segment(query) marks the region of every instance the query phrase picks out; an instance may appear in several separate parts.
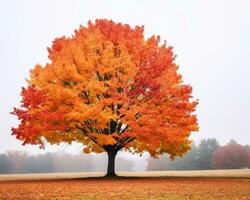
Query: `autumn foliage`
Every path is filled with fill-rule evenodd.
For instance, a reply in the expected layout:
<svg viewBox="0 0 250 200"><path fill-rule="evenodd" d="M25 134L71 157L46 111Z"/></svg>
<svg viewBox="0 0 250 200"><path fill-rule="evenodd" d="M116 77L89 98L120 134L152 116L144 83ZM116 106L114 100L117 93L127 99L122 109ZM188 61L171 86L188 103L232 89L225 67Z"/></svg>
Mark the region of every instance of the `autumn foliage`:
<svg viewBox="0 0 250 200"><path fill-rule="evenodd" d="M28 83L28 87L22 88L22 101L21 108L14 108L13 114L17 115L21 125L12 129L13 134L25 144L36 144L43 147L46 141L52 144L78 142L84 144L84 152L89 152L118 151L122 148L137 153L148 152L153 156L165 153L169 153L173 159L176 155L183 155L190 147L190 142L188 138L191 132L198 130L197 119L193 113L198 102L192 99L191 94L192 90L191 86L184 84L180 75L177 71L178 67L174 62L175 56L170 46L160 42L160 37L153 36L145 40L142 27L137 26L133 28L126 24L115 23L107 20L96 20L95 23L89 22L87 27L80 26L71 37L63 37L55 39L51 48L48 48L49 56L49 61L45 66L37 65L32 69Z"/></svg>
<svg viewBox="0 0 250 200"><path fill-rule="evenodd" d="M108 180L102 179L90 179L86 178L82 179L60 180L32 180L24 181L20 180L16 181L0 181L0 199L62 199L67 199L80 200L87 199L100 200L104 199L113 200L149 199L166 200L237 200L249 200L250 183L250 179L234 179L226 178L222 179L204 178L191 178L187 177L183 178L142 178L131 178L129 179Z"/></svg>
<svg viewBox="0 0 250 200"><path fill-rule="evenodd" d="M226 145L221 147L215 151L213 157L212 161L212 165L214 169L235 169L246 168L250 168L250 151L248 148L236 143L230 143Z"/></svg>

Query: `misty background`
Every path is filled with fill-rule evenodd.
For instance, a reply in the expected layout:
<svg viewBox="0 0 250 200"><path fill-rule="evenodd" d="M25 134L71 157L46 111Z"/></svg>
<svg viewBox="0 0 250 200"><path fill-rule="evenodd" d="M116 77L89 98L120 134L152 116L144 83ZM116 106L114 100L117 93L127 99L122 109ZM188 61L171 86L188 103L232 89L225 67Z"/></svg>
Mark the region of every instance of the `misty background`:
<svg viewBox="0 0 250 200"><path fill-rule="evenodd" d="M227 144L221 146L215 138L207 138L209 139L204 139L198 144L193 141L191 150L186 153L183 157L178 157L174 160L171 160L167 154L160 155L157 160L149 157L139 164L137 157L124 158L121 155L116 157L115 163L115 171L154 171L187 170L201 170L224 169L246 169L250 168L250 145L244 145L238 144L236 140L231 139ZM45 154L31 154L21 151L8 151L5 153L0 154L0 174L23 173L43 173L66 172L106 172L108 159L106 153L97 154L85 154L79 153L75 154L71 154L64 152L55 152L53 153L49 152Z"/></svg>
<svg viewBox="0 0 250 200"><path fill-rule="evenodd" d="M88 1L80 0L40 0L36 1L28 0L0 1L0 23L1 27L0 36L0 89L1 93L0 104L0 153L22 151L32 155L65 152L70 155L78 155L82 150L82 144L74 144L70 145L64 144L52 146L47 144L44 151L36 146L22 146L20 141L11 135L11 127L18 125L18 120L10 114L14 106L19 107L21 86L26 86L25 78L29 78L29 72L37 63L44 64L48 62L47 53L47 48L55 38L63 35L70 36L81 25L86 25L88 21L103 18L111 19L116 22L128 23L132 26L139 25L145 25L145 36L148 37L153 34L160 35L162 40L166 40L168 45L174 46L174 51L177 55L177 63L180 67L179 71L183 76L184 82L193 86L193 97L200 100L197 110L200 131L192 134L190 138L198 144L205 138L216 138L221 145L226 144L232 137L243 145L250 144L250 127L249 123L250 109L249 67L250 59L250 0L214 0L206 1L192 0L188 1L182 0L173 1L169 0L160 0L156 1L146 0L133 1L97 0ZM128 161L132 160L134 164L133 169L145 170L147 165L148 153L141 156L120 152L117 156Z"/></svg>

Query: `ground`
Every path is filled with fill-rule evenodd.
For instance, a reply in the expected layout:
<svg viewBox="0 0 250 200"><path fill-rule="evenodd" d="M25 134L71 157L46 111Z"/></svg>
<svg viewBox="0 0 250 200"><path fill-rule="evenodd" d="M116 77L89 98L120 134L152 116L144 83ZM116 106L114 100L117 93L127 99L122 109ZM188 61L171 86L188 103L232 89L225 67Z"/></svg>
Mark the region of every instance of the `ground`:
<svg viewBox="0 0 250 200"><path fill-rule="evenodd" d="M73 199L78 200L93 200L97 199L118 200L148 199L157 200L186 200L190 199L195 200L238 200L250 199L250 179L234 178L196 178L184 177L186 178L171 177L137 178L133 177L131 178L105 179L101 178L67 179L69 180L26 180L4 181L0 181L0 199L18 200L35 199L53 200L57 199L64 200Z"/></svg>

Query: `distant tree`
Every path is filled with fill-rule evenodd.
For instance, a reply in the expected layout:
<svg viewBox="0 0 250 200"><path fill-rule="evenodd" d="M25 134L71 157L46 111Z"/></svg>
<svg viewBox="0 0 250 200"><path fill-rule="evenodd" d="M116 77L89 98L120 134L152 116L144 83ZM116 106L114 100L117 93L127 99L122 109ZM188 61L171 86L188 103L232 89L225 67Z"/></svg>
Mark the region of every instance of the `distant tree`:
<svg viewBox="0 0 250 200"><path fill-rule="evenodd" d="M192 147L192 149L186 153L183 157L179 157L177 158L173 161L166 155L161 156L157 159L155 159L149 158L148 161L147 170L152 171L156 171L175 170L193 170L197 169L197 154L198 150L195 144L193 142Z"/></svg>
<svg viewBox="0 0 250 200"><path fill-rule="evenodd" d="M201 141L198 147L198 150L196 160L197 169L212 169L211 161L212 161L213 154L219 147L220 146L218 142L215 138L210 138L212 139L205 139Z"/></svg>
<svg viewBox="0 0 250 200"><path fill-rule="evenodd" d="M248 169L250 166L250 151L248 148L236 143L230 143L226 145L221 147L217 150L214 153L212 161L212 165L214 169L238 169L247 167Z"/></svg>
<svg viewBox="0 0 250 200"><path fill-rule="evenodd" d="M192 145L192 149L182 157L178 157L173 161L167 156L160 156L159 159L155 160L151 159L152 158L148 159L148 163L147 170L151 171L154 170L191 170L206 169L210 169L212 168L211 164L212 158L214 151L218 149L219 145L218 141L216 139L212 138L210 139L203 139L197 147L194 142Z"/></svg>
<svg viewBox="0 0 250 200"><path fill-rule="evenodd" d="M76 154L74 155L66 153L55 153L53 156L53 165L56 172L81 172L94 171L94 166L93 159L91 155L87 155L83 157L82 154Z"/></svg>
<svg viewBox="0 0 250 200"><path fill-rule="evenodd" d="M194 170L199 169L199 166L197 165L198 161L197 158L197 154L198 150L199 150L195 144L193 144L192 147L192 149L186 154L182 157L179 157L175 160L174 161L170 160L168 161L168 165L167 169L170 170Z"/></svg>
<svg viewBox="0 0 250 200"><path fill-rule="evenodd" d="M156 159L154 159L150 157L147 160L147 170L150 171L166 171L168 166L169 158L166 154L160 156Z"/></svg>
<svg viewBox="0 0 250 200"><path fill-rule="evenodd" d="M237 141L235 139L231 139L228 144L237 144Z"/></svg>
<svg viewBox="0 0 250 200"><path fill-rule="evenodd" d="M41 171L41 173L46 172L51 172L55 171L54 168L53 161L53 157L54 157L52 153L47 153L43 155L38 155L40 156L36 158L37 162L37 165L40 166L39 168L39 172L38 170L39 174Z"/></svg>
<svg viewBox="0 0 250 200"><path fill-rule="evenodd" d="M0 154L0 174L6 173L10 173L10 162L8 156L5 154Z"/></svg>
<svg viewBox="0 0 250 200"><path fill-rule="evenodd" d="M50 153L34 155L28 155L27 153L18 151L9 151L4 154L0 154L0 174L11 173L39 173L62 172L80 172L101 171L105 171L106 169L105 167L107 163L106 155L89 154L83 157L82 154L55 153ZM132 161L123 158L118 156L116 162L117 162L116 169L118 171L131 171L134 165Z"/></svg>
<svg viewBox="0 0 250 200"><path fill-rule="evenodd" d="M53 172L52 160L51 159L49 155L47 154L44 155L40 154L41 155L36 155L28 156L24 162L24 164L21 170L22 173L46 173Z"/></svg>
<svg viewBox="0 0 250 200"><path fill-rule="evenodd" d="M245 148L249 149L250 152L250 145L246 145L243 147L247 147Z"/></svg>
<svg viewBox="0 0 250 200"><path fill-rule="evenodd" d="M9 161L9 173L23 173L24 166L28 156L27 153L19 151L7 151L6 156L8 157Z"/></svg>
<svg viewBox="0 0 250 200"><path fill-rule="evenodd" d="M21 168L20 172L25 173L38 173L41 166L40 167L40 163L36 162L38 161L39 154L38 156L29 156L25 159L22 169ZM48 170L47 172L49 172Z"/></svg>
<svg viewBox="0 0 250 200"><path fill-rule="evenodd" d="M8 161L8 173L37 173L48 172L52 172L54 171L53 166L53 156L51 153L36 155L28 155L27 153L19 151L9 151L5 154L4 154Z"/></svg>

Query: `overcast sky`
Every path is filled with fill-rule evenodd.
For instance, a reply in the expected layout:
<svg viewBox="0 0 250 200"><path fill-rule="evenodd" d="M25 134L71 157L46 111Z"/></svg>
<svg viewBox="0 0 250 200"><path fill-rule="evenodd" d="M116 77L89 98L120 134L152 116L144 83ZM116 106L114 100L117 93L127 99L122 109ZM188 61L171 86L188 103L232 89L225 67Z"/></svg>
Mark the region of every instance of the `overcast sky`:
<svg viewBox="0 0 250 200"><path fill-rule="evenodd" d="M22 150L34 153L65 150L71 153L78 152L82 146L78 144L70 146L64 145L52 147L48 145L45 151L33 146L24 146L12 136L10 130L12 126L17 126L18 122L15 117L9 114L13 107L19 105L20 98L19 94L21 86L26 85L25 80L29 75L29 71L37 63L43 64L47 62L47 50L54 38L64 35L70 36L80 24L85 25L90 20L94 20L98 18L104 18L133 25L145 25L145 33L146 37L154 34L158 35L170 45L174 47L174 52L178 55L177 62L180 66L180 72L183 76L185 83L191 84L194 89L194 97L199 99L199 105L197 111L199 121L200 131L192 134L192 139L199 141L203 138L216 137L221 144L226 144L232 137L242 144L250 144L250 78L250 0L211 0L207 1L195 0L154 0L128 0L124 1L110 0L91 0L87 1L79 0L42 0L38 1L18 0L8 0L0 2L0 89L1 93L0 102L0 153L9 150Z"/></svg>

